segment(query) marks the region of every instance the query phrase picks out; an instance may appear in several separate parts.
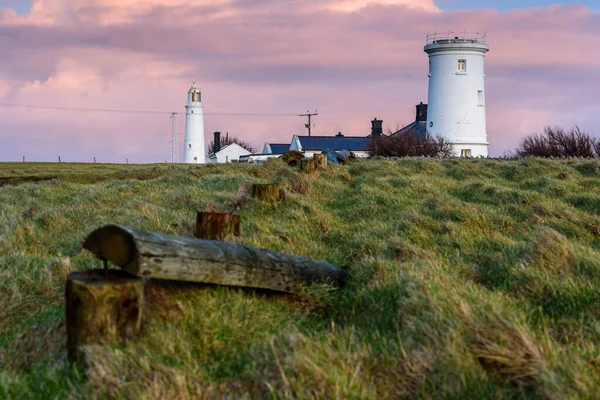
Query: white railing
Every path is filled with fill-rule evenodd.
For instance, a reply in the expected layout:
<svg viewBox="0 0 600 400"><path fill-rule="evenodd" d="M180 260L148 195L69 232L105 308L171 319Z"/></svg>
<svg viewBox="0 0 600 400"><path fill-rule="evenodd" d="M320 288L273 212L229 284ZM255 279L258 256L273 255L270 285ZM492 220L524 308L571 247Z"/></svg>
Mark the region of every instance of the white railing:
<svg viewBox="0 0 600 400"><path fill-rule="evenodd" d="M474 35L468 34L466 30L458 34L454 32L450 31L446 32L441 32L427 33L426 38L426 45L432 44L455 43L476 43L487 44L487 32L482 35L478 32Z"/></svg>

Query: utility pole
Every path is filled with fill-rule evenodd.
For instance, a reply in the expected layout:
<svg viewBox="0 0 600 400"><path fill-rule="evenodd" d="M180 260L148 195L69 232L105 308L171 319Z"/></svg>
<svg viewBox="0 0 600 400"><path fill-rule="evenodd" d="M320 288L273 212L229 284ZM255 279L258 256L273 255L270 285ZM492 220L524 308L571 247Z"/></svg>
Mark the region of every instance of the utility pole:
<svg viewBox="0 0 600 400"><path fill-rule="evenodd" d="M176 112L172 112L171 116L172 122L172 130L171 147L171 151L172 163L178 162L179 160L178 149L178 137L176 127L176 118L177 114Z"/></svg>
<svg viewBox="0 0 600 400"><path fill-rule="evenodd" d="M308 123L304 125L308 130L308 136L311 136L311 128L312 126L311 121L311 117L314 116L318 115L317 111L316 109L314 113L310 113L307 109L307 113L305 114L301 114L298 116L304 117L308 117Z"/></svg>

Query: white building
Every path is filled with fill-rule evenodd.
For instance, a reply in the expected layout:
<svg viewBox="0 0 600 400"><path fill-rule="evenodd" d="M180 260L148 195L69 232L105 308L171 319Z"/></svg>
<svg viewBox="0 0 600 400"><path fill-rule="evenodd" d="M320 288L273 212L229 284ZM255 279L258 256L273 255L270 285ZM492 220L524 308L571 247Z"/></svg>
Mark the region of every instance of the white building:
<svg viewBox="0 0 600 400"><path fill-rule="evenodd" d="M488 145L486 127L485 94L484 87L484 56L489 50L485 34L482 39L477 35L470 38L465 32L456 37L453 33L441 34L427 34L427 42L424 50L429 56L429 80L427 130L433 135L444 137L454 144L456 155L469 157L488 156Z"/></svg>
<svg viewBox="0 0 600 400"><path fill-rule="evenodd" d="M303 152L306 158L313 158L315 154L321 154L323 150L328 149L334 151L349 150L358 158L365 158L371 155L367 148L367 144L369 140L369 136L365 137L344 136L341 132L334 136L301 136L294 134L288 150L294 150Z"/></svg>
<svg viewBox="0 0 600 400"><path fill-rule="evenodd" d="M209 159L211 163L226 163L235 162L239 161L241 157L251 155L252 152L243 147L236 143L231 143L222 147L221 146L220 132L214 132L214 151L209 155Z"/></svg>
<svg viewBox="0 0 600 400"><path fill-rule="evenodd" d="M184 146L184 163L205 163L204 125L203 116L203 106L201 100L201 93L194 81L188 93L188 101L186 105L185 143Z"/></svg>

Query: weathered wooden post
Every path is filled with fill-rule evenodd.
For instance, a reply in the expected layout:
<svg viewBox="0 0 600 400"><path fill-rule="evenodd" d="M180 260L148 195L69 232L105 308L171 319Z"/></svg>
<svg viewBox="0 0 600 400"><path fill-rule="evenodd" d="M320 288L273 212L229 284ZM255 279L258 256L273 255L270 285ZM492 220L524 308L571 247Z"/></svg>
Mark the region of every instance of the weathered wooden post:
<svg viewBox="0 0 600 400"><path fill-rule="evenodd" d="M232 214L207 212L197 212L196 228L194 234L195 238L213 240L224 240L229 237L240 237L240 216Z"/></svg>
<svg viewBox="0 0 600 400"><path fill-rule="evenodd" d="M58 156L58 163L61 163L61 158L62 157Z"/></svg>
<svg viewBox="0 0 600 400"><path fill-rule="evenodd" d="M280 185L270 184L253 184L252 197L256 198L261 201L271 203L277 203L283 201L285 197L285 192Z"/></svg>
<svg viewBox="0 0 600 400"><path fill-rule="evenodd" d="M66 294L67 344L69 361L73 362L78 359L78 346L82 344L99 343L127 339L135 336L141 331L142 325L144 293L142 279L120 270L93 270L72 273L67 277Z"/></svg>
<svg viewBox="0 0 600 400"><path fill-rule="evenodd" d="M25 162L25 156L23 156L23 162Z"/></svg>
<svg viewBox="0 0 600 400"><path fill-rule="evenodd" d="M94 157L93 160L94 163L96 163L96 157Z"/></svg>
<svg viewBox="0 0 600 400"><path fill-rule="evenodd" d="M317 165L317 169L327 169L328 165L328 155L326 154L314 154L314 161L315 159Z"/></svg>
<svg viewBox="0 0 600 400"><path fill-rule="evenodd" d="M317 160L313 159L303 159L300 164L301 173L302 172L309 174L316 172L318 165Z"/></svg>
<svg viewBox="0 0 600 400"><path fill-rule="evenodd" d="M302 286L318 282L329 282L336 285L341 285L345 278L344 270L325 261L315 260L306 257L284 254L269 250L231 243L173 236L122 226L110 225L98 229L91 233L82 246L96 255L99 259L108 260L134 275L141 277L195 282L273 290L291 293L297 293Z"/></svg>

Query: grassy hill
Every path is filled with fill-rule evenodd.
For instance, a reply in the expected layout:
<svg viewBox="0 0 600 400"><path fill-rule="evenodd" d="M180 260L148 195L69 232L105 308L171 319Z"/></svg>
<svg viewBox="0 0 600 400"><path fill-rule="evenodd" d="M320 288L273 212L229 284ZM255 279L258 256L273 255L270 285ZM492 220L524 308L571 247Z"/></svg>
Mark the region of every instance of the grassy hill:
<svg viewBox="0 0 600 400"><path fill-rule="evenodd" d="M40 164L0 164L0 398L252 398L540 398L592 398L600 393L600 161L524 159L520 161L403 159L358 161L314 176L304 176L276 159L262 166L232 164L215 166ZM66 361L63 294L65 276L71 271L98 268L101 264L80 248L85 235L101 225L116 223L174 234L191 235L196 210L226 210L255 182L275 182L286 184L289 194L284 205L272 206L250 201L242 208L242 243L327 260L349 270L349 282L341 291L327 286L307 287L300 297L201 285L167 286L154 291L143 336L125 345L87 347L85 360L72 368Z"/></svg>

